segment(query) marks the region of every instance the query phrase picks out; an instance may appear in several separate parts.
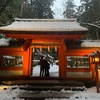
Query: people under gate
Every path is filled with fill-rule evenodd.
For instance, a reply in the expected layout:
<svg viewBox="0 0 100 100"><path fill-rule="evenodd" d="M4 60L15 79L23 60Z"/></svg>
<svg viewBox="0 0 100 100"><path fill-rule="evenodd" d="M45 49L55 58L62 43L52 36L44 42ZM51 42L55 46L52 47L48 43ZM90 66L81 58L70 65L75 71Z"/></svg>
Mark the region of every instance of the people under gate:
<svg viewBox="0 0 100 100"><path fill-rule="evenodd" d="M40 77L47 76L51 75L49 73L50 66L46 59L45 58L44 60L42 55L39 63L40 67Z"/></svg>

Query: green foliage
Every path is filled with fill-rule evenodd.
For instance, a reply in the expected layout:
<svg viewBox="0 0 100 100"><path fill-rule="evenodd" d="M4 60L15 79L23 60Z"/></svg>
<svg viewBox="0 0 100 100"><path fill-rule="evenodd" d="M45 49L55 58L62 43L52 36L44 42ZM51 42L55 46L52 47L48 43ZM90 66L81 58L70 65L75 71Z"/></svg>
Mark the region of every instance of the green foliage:
<svg viewBox="0 0 100 100"><path fill-rule="evenodd" d="M0 39L6 37L2 34L0 34Z"/></svg>
<svg viewBox="0 0 100 100"><path fill-rule="evenodd" d="M23 17L26 18L24 17L29 18L53 18L53 12L50 7L53 3L54 0L29 0L25 2L22 7L22 15L21 13L22 17Z"/></svg>
<svg viewBox="0 0 100 100"><path fill-rule="evenodd" d="M0 14L4 11L6 6L8 6L8 4L12 1L10 0L0 0Z"/></svg>
<svg viewBox="0 0 100 100"><path fill-rule="evenodd" d="M19 17L20 15L20 11L21 7L20 9L21 5L21 2L22 4L23 0L10 0L8 5L7 3L6 6L3 6L3 10L4 9L0 15L0 24L1 26L6 24L10 24L13 20L14 17ZM3 3L4 3L4 2L3 1Z"/></svg>
<svg viewBox="0 0 100 100"><path fill-rule="evenodd" d="M20 17L25 18L53 18L53 11L51 9L52 4L53 6L53 1L55 0L1 0L0 3L0 11L3 11L1 12L0 13L0 26L1 26L9 24L14 20L12 19L17 17L20 18Z"/></svg>
<svg viewBox="0 0 100 100"><path fill-rule="evenodd" d="M88 38L95 39L99 39L100 37L100 33L99 35L100 29L100 0L81 0L82 2L81 8L83 9L83 13L81 14L80 21L81 23L85 23L85 26L88 27L90 33L88 34L90 34Z"/></svg>

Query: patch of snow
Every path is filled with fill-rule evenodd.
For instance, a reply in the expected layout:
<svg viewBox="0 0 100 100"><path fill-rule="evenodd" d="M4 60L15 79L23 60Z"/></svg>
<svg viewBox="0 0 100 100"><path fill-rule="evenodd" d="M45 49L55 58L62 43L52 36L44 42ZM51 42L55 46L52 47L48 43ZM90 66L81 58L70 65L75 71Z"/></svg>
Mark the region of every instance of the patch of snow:
<svg viewBox="0 0 100 100"><path fill-rule="evenodd" d="M59 66L58 66L54 64L52 66L50 63L50 70L49 68L50 76L51 77L58 77L59 75ZM32 76L39 76L40 74L40 65L38 65L34 67L33 68Z"/></svg>
<svg viewBox="0 0 100 100"><path fill-rule="evenodd" d="M74 93L74 95L69 98L57 99L59 98L54 98L44 99L47 100L67 100L65 99L70 100L100 100L100 93L96 93L96 87L91 87L93 88L90 88L85 91L78 91L80 92L76 91L70 91L64 90L64 89L59 92L63 93L61 92L66 93L70 92L68 93ZM0 100L25 100L23 99L17 98L17 95L24 92L33 92L31 91L27 91L19 89L19 86L17 85L11 86L7 86L1 85L0 88ZM41 93L50 92L52 92L49 90L47 91L41 91ZM55 92L52 91L54 94Z"/></svg>
<svg viewBox="0 0 100 100"><path fill-rule="evenodd" d="M81 47L100 47L100 41L95 42L97 41L85 41L81 43Z"/></svg>
<svg viewBox="0 0 100 100"><path fill-rule="evenodd" d="M18 89L20 88L12 89L13 88L17 86L5 86L1 85L0 88L0 100L23 100L25 99L20 99L16 97L20 92L23 92L23 90Z"/></svg>
<svg viewBox="0 0 100 100"><path fill-rule="evenodd" d="M0 46L8 46L9 44L10 39L8 38L9 39L1 38L0 41Z"/></svg>

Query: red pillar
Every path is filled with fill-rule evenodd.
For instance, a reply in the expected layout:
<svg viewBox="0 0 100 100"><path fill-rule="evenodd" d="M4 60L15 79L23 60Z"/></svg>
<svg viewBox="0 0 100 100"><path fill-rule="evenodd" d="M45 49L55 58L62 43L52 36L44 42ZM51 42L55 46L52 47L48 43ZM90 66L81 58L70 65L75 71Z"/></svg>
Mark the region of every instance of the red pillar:
<svg viewBox="0 0 100 100"><path fill-rule="evenodd" d="M28 76L29 76L29 60L30 62L29 53L30 52L29 49L26 51L24 51L23 60L23 65L24 69L23 67L24 71L23 69L23 75Z"/></svg>
<svg viewBox="0 0 100 100"><path fill-rule="evenodd" d="M66 61L65 50L65 46L63 42L59 48L58 54L59 56L59 75L60 79L65 79L66 77Z"/></svg>
<svg viewBox="0 0 100 100"><path fill-rule="evenodd" d="M90 63L89 61L90 65L90 69L92 73L92 79L95 79L96 75L95 77L95 64L92 64L92 58L90 56Z"/></svg>
<svg viewBox="0 0 100 100"><path fill-rule="evenodd" d="M29 76L33 75L32 74L33 61L33 49L31 47L29 50L29 62L28 66L29 72Z"/></svg>

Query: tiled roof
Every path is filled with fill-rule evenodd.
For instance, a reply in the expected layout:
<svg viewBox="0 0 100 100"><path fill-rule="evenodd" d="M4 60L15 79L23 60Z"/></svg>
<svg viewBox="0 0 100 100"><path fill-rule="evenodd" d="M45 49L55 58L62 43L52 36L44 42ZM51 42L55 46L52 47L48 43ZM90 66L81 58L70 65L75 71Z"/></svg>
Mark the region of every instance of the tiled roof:
<svg viewBox="0 0 100 100"><path fill-rule="evenodd" d="M31 31L31 32L33 31L38 32L42 31L43 32L63 32L78 31L88 31L88 29L84 27L80 26L80 25L77 21L73 19L69 20L65 19L62 20L58 19L59 20L53 19L19 19L17 18L11 25L0 27L0 31Z"/></svg>

